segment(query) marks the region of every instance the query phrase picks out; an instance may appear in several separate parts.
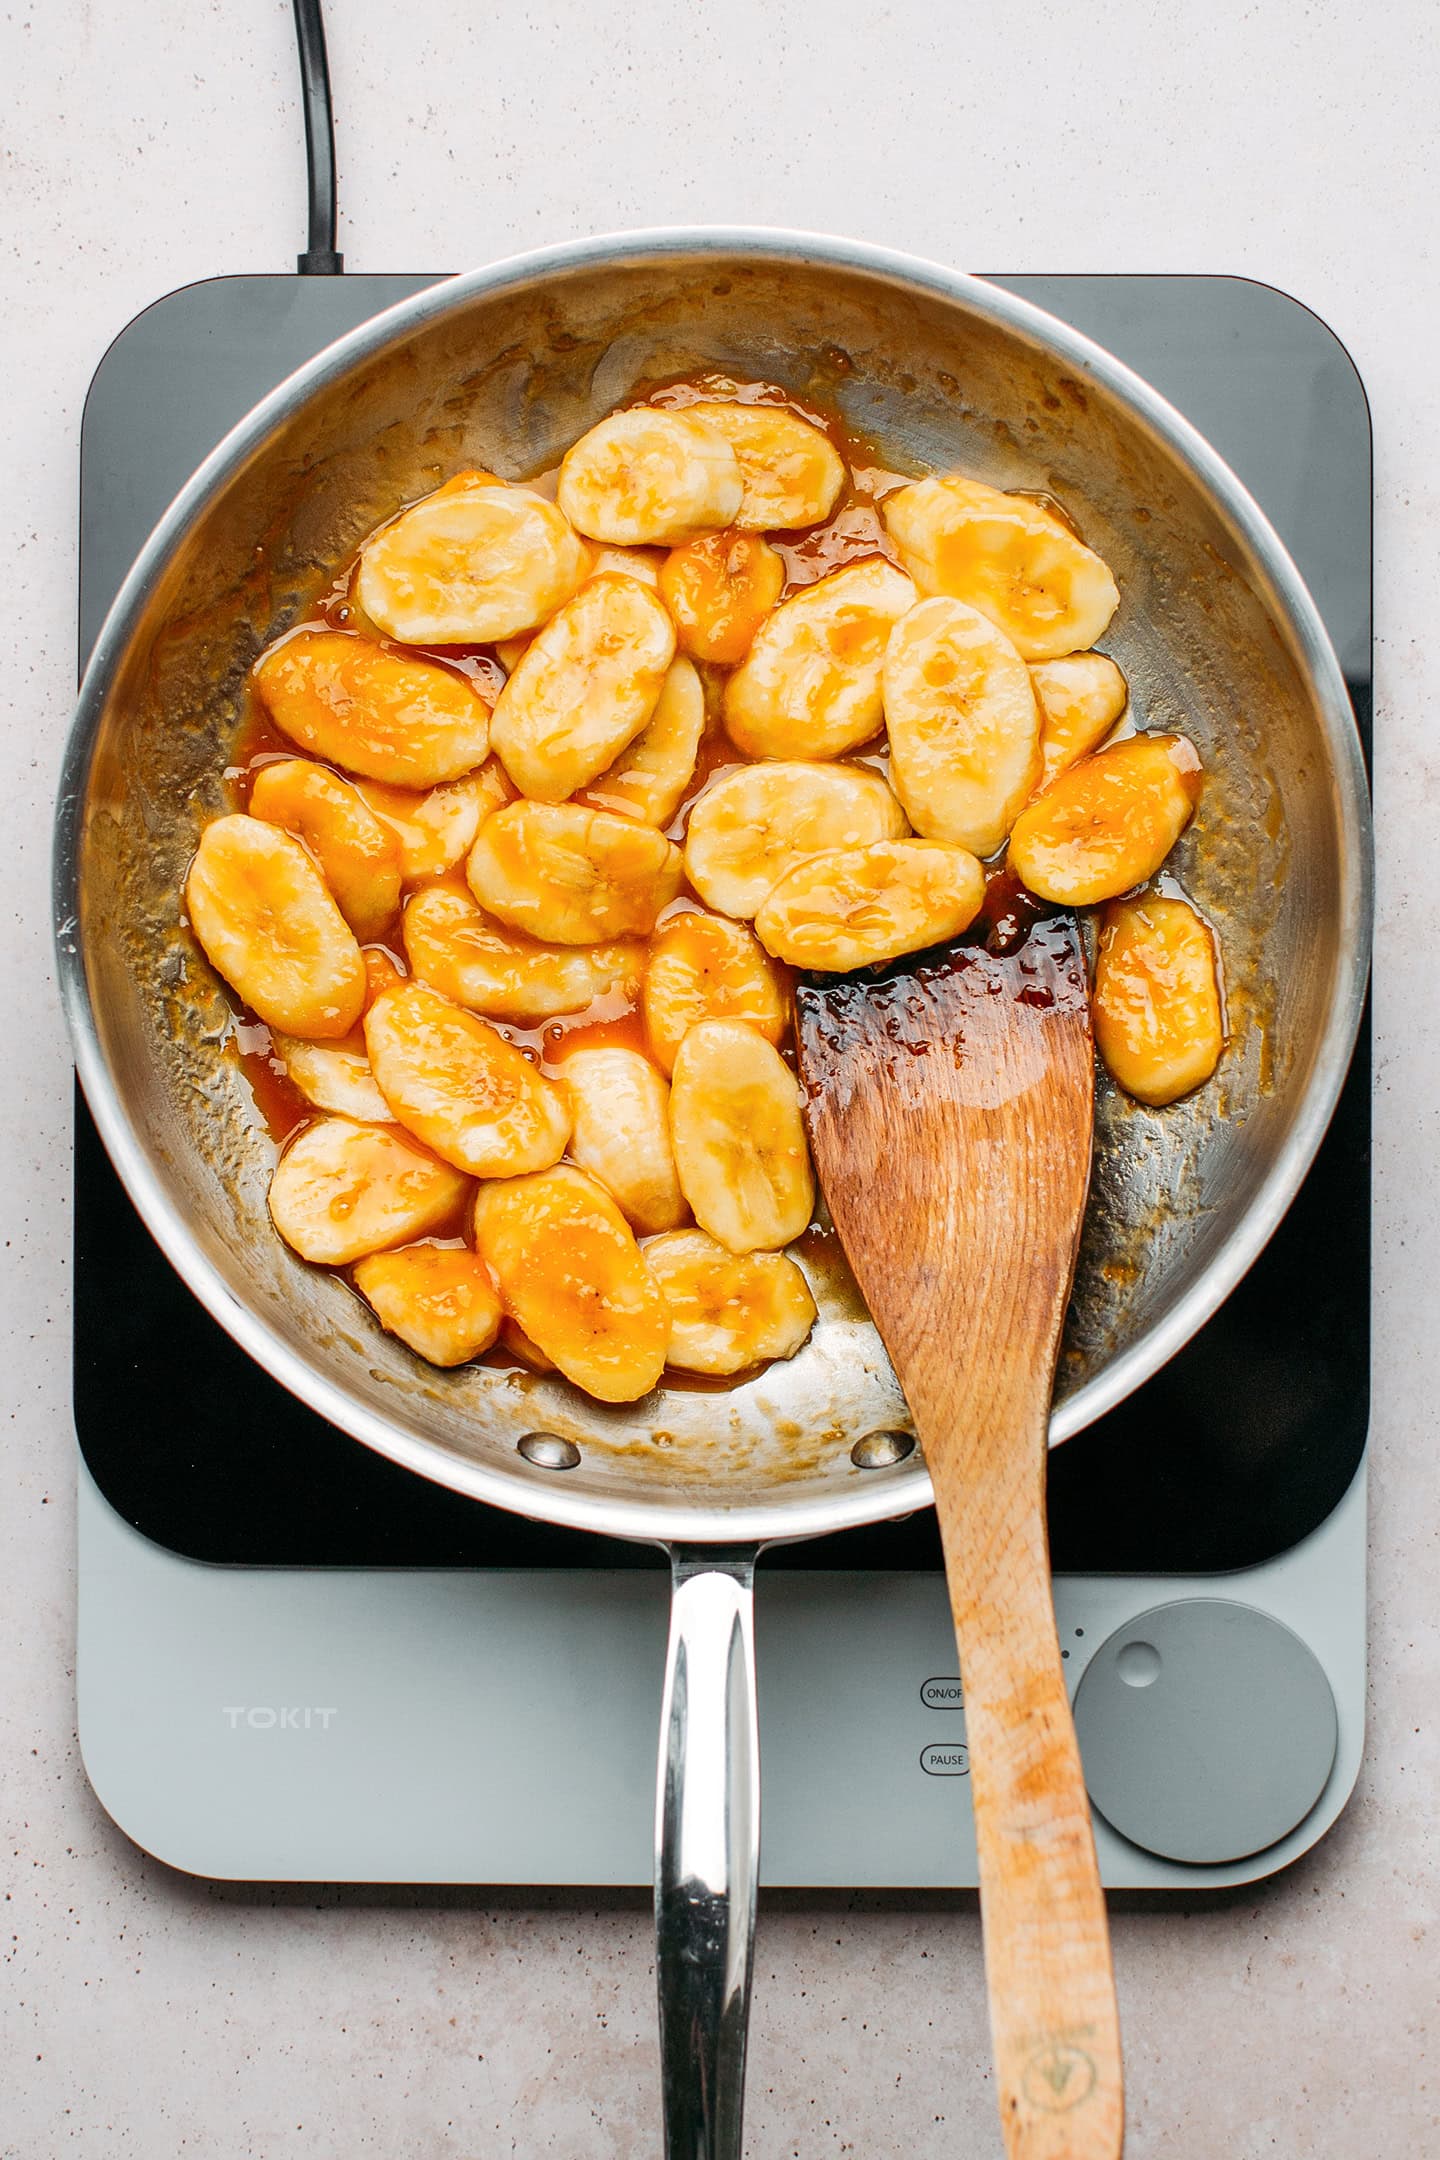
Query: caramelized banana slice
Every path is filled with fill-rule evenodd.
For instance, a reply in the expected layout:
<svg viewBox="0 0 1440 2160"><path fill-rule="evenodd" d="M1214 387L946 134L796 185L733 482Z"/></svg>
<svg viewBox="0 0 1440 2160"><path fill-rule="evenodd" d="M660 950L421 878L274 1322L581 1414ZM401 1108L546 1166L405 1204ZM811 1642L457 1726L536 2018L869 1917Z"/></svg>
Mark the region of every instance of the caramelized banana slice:
<svg viewBox="0 0 1440 2160"><path fill-rule="evenodd" d="M669 1305L671 1328L667 1363L680 1370L716 1376L732 1375L776 1358L792 1358L805 1343L818 1313L803 1272L787 1255L774 1251L734 1255L703 1231L680 1229L648 1241L643 1254Z"/></svg>
<svg viewBox="0 0 1440 2160"><path fill-rule="evenodd" d="M1225 1044L1215 942L1210 928L1184 899L1148 893L1108 905L1101 924L1092 1008L1096 1042L1107 1068L1126 1092L1150 1106L1167 1105L1201 1085L1214 1072Z"/></svg>
<svg viewBox="0 0 1440 2160"><path fill-rule="evenodd" d="M693 658L718 665L735 666L745 658L760 627L777 604L785 579L784 561L768 543L756 535L731 528L687 543L668 554L659 578L659 590L675 622L681 648Z"/></svg>
<svg viewBox="0 0 1440 2160"><path fill-rule="evenodd" d="M708 905L730 916L753 917L776 882L799 862L821 852L859 847L903 835L908 830L903 810L883 777L863 767L796 761L736 767L720 778L695 803L688 821L684 859L689 881Z"/></svg>
<svg viewBox="0 0 1440 2160"><path fill-rule="evenodd" d="M508 483L500 476L486 469L467 468L451 476L425 500L432 500L440 496L467 493L477 489L506 487Z"/></svg>
<svg viewBox="0 0 1440 2160"><path fill-rule="evenodd" d="M643 1011L651 1054L664 1073L671 1074L680 1044L691 1027L706 1019L727 1018L747 1022L772 1044L782 1043L789 1022L785 994L769 957L749 930L721 917L688 912L668 920L651 942L644 978Z"/></svg>
<svg viewBox="0 0 1440 2160"><path fill-rule="evenodd" d="M781 407L704 401L685 409L729 440L740 465L745 490L734 522L744 530L791 530L818 524L828 517L844 483L846 469L835 447L820 430Z"/></svg>
<svg viewBox="0 0 1440 2160"><path fill-rule="evenodd" d="M590 576L617 573L633 577L652 589L659 589L661 569L666 559L665 551L657 548L610 546L589 542L588 546L590 557Z"/></svg>
<svg viewBox="0 0 1440 2160"><path fill-rule="evenodd" d="M406 979L395 959L382 947L368 947L362 954L366 974L365 1009L369 1007L383 990Z"/></svg>
<svg viewBox="0 0 1440 2160"><path fill-rule="evenodd" d="M832 759L874 737L882 724L882 665L892 626L915 604L917 594L911 580L880 556L841 569L807 587L779 606L760 627L747 657L726 685L724 705L726 728L736 745L752 757Z"/></svg>
<svg viewBox="0 0 1440 2160"><path fill-rule="evenodd" d="M883 518L902 561L923 593L948 595L968 602L997 625L1026 660L1053 658L1087 648L1103 635L1118 605L1119 592L1108 566L1059 520L1036 502L956 475L932 477L899 490L884 501Z"/></svg>
<svg viewBox="0 0 1440 2160"><path fill-rule="evenodd" d="M406 906L403 931L407 955L414 975L447 998L490 1017L528 1025L583 1010L594 1001L613 992L633 993L639 982L644 953L638 942L618 942L582 947L546 945L499 924L484 914L465 888L441 884L415 894Z"/></svg>
<svg viewBox="0 0 1440 2160"><path fill-rule="evenodd" d="M597 541L626 545L673 545L733 522L743 500L744 482L740 465L726 437L686 412L635 408L610 414L580 439L562 461L557 493L559 507L577 529Z"/></svg>
<svg viewBox="0 0 1440 2160"><path fill-rule="evenodd" d="M467 1179L391 1125L375 1126L329 1116L306 1127L283 1153L270 1182L269 1209L279 1235L306 1261L334 1266L346 1265L370 1254L433 1232L455 1213L467 1192Z"/></svg>
<svg viewBox="0 0 1440 2160"><path fill-rule="evenodd" d="M498 760L492 757L475 774L423 792L395 787L372 781L357 782L358 792L375 815L394 835L400 854L401 879L406 885L443 876L464 861L485 817L512 799L514 792Z"/></svg>
<svg viewBox="0 0 1440 2160"><path fill-rule="evenodd" d="M612 765L585 789L586 800L597 807L662 829L673 820L693 776L705 720L704 691L698 675L690 660L680 657L670 665L651 719Z"/></svg>
<svg viewBox="0 0 1440 2160"><path fill-rule="evenodd" d="M559 1070L574 1121L569 1151L575 1161L603 1181L638 1234L674 1229L686 1220L687 1210L676 1172L669 1127L669 1090L664 1078L641 1052L619 1045L578 1049L565 1056Z"/></svg>
<svg viewBox="0 0 1440 2160"><path fill-rule="evenodd" d="M588 945L648 932L679 889L682 873L681 852L658 832L631 819L570 804L550 805L521 801L496 813L484 823L468 861L468 881L480 905L509 925L553 944Z"/></svg>
<svg viewBox="0 0 1440 2160"><path fill-rule="evenodd" d="M259 819L236 813L219 818L205 828L186 880L185 899L190 923L208 959L245 1004L273 1029L312 1038L334 1039L349 1033L359 1018L366 991L366 972L359 945L305 848L288 833Z"/></svg>
<svg viewBox="0 0 1440 2160"><path fill-rule="evenodd" d="M449 485L412 506L368 542L361 555L355 590L362 611L387 634L406 643L428 645L492 643L540 625L576 590L589 570L588 552L561 511L537 494L465 477L466 485Z"/></svg>
<svg viewBox="0 0 1440 2160"><path fill-rule="evenodd" d="M664 1366L670 1314L617 1203L596 1179L564 1163L543 1173L481 1185L474 1203L475 1248L497 1278L505 1310L534 1345L570 1380L600 1401L635 1401L655 1387Z"/></svg>
<svg viewBox="0 0 1440 2160"><path fill-rule="evenodd" d="M388 650L370 639L341 631L301 630L269 650L256 665L255 682L262 700L279 729L306 751L364 777L418 790L455 779L483 763L489 744L489 708L465 677L440 664Z"/></svg>
<svg viewBox="0 0 1440 2160"><path fill-rule="evenodd" d="M681 1187L698 1223L732 1253L781 1248L797 1238L810 1222L815 1191L801 1118L797 1080L776 1049L759 1032L740 1020L706 1020L688 1029L675 1059L670 1105L673 1146Z"/></svg>
<svg viewBox="0 0 1440 2160"><path fill-rule="evenodd" d="M362 1122L389 1123L393 1114L376 1084L364 1049L343 1044L309 1042L275 1031L272 1036L273 1054L283 1065L286 1078L314 1107Z"/></svg>
<svg viewBox="0 0 1440 2160"><path fill-rule="evenodd" d="M384 1327L430 1364L452 1368L474 1358L496 1341L502 1309L488 1270L478 1257L469 1251L422 1244L361 1259L354 1268L354 1281Z"/></svg>
<svg viewBox="0 0 1440 2160"><path fill-rule="evenodd" d="M400 845L351 784L326 767L306 760L288 758L262 767L255 776L250 797L250 815L295 833L317 859L330 891L358 940L376 939L383 932L398 909L401 877Z"/></svg>
<svg viewBox="0 0 1440 2160"><path fill-rule="evenodd" d="M884 665L884 702L894 788L917 834L954 843L983 858L998 850L1040 777L1040 717L1026 667L1008 638L986 617L963 601L938 596L920 603L895 626Z"/></svg>
<svg viewBox="0 0 1440 2160"><path fill-rule="evenodd" d="M1124 712L1129 697L1125 678L1114 661L1099 653L1087 652L1030 664L1031 684L1041 713L1042 788L1101 743Z"/></svg>
<svg viewBox="0 0 1440 2160"><path fill-rule="evenodd" d="M1019 817L1012 832L1008 861L1033 893L1064 906L1089 906L1128 891L1153 877L1193 816L1203 780L1199 756L1186 736L1140 733L1085 758L1060 775Z"/></svg>
<svg viewBox="0 0 1440 2160"><path fill-rule="evenodd" d="M778 882L757 914L755 928L768 952L805 969L840 972L893 959L960 934L977 915L985 894L984 870L972 854L952 844L926 840L902 840L810 857Z"/></svg>
<svg viewBox="0 0 1440 2160"><path fill-rule="evenodd" d="M510 777L525 796L542 802L560 802L605 770L652 716L675 651L675 629L655 592L632 577L609 573L591 578L535 638L500 693L492 717L491 740Z"/></svg>
<svg viewBox="0 0 1440 2160"><path fill-rule="evenodd" d="M381 994L364 1018L365 1037L373 1074L395 1118L444 1159L478 1177L502 1177L545 1168L560 1158L569 1137L570 1117L562 1092L495 1029L419 982L405 982Z"/></svg>
<svg viewBox="0 0 1440 2160"><path fill-rule="evenodd" d="M556 1369L554 1362L525 1331L512 1316L506 1315L502 1320L499 1333L499 1339L503 1347L530 1369L539 1372L552 1372Z"/></svg>
<svg viewBox="0 0 1440 2160"><path fill-rule="evenodd" d="M535 632L528 632L509 639L496 641L494 648L497 657L508 676L512 674L533 641Z"/></svg>

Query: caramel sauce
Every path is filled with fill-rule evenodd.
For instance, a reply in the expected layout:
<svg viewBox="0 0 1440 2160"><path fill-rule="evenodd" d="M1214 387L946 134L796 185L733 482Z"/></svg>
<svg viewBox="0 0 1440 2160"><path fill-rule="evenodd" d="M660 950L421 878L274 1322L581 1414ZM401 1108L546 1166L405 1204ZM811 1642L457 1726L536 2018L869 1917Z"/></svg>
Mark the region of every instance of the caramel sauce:
<svg viewBox="0 0 1440 2160"><path fill-rule="evenodd" d="M1058 912L1053 906L1031 894L1004 860L988 866L985 893L979 913L964 936L964 942L983 944L987 951L997 956L1008 956L1023 947L1035 925Z"/></svg>
<svg viewBox="0 0 1440 2160"><path fill-rule="evenodd" d="M271 1030L254 1016L237 1017L229 1040L248 1085L257 1116L278 1151L315 1115L312 1107L286 1075L283 1065L274 1053Z"/></svg>
<svg viewBox="0 0 1440 2160"><path fill-rule="evenodd" d="M263 765L303 755L275 726L253 687L247 685L241 717L233 742L230 761L223 774L227 807L233 811L243 812L248 808L254 775Z"/></svg>
<svg viewBox="0 0 1440 2160"><path fill-rule="evenodd" d="M782 600L838 570L878 555L898 565L898 557L886 534L876 504L847 489L827 523L791 543L779 540L774 543L786 566L787 582L782 594Z"/></svg>
<svg viewBox="0 0 1440 2160"><path fill-rule="evenodd" d="M553 1078L562 1070L564 1057L580 1049L627 1048L648 1055L648 1046L639 1004L628 1001L618 992L596 1002L575 1015L558 1017L533 1030L502 1029L525 1047L527 1039L537 1047L542 1070Z"/></svg>

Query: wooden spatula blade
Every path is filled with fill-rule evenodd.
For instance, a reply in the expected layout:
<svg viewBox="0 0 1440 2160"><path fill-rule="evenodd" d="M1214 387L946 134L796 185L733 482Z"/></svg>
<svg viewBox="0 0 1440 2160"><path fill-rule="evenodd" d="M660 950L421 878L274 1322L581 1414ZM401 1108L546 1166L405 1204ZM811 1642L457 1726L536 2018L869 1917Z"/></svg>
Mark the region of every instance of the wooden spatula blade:
<svg viewBox="0 0 1440 2160"><path fill-rule="evenodd" d="M804 980L797 991L797 1030L812 1152L835 1226L904 1389L934 1483L964 1689L1001 2118L1010 2160L1116 2160L1124 2138L1119 2038L1103 1896L1055 1628L1044 1520L1044 1475L1050 1400L1088 1184L1093 1112L1093 1059L1084 955L1073 920L1054 917L1035 926L1019 950L1003 957L969 946L913 957L877 974Z"/></svg>
<svg viewBox="0 0 1440 2160"><path fill-rule="evenodd" d="M1010 1314L1041 1302L1058 1344L1089 1173L1094 1072L1084 954L1072 919L1058 916L1037 926L1018 953L1000 958L979 947L944 948L871 975L805 979L797 989L797 1027L810 1142L832 1217L898 1371L902 1357L922 1388L933 1376L931 1354L942 1369L970 1369L976 1381L995 1376ZM1035 1378L1032 1333L1025 1382L1048 1406L1054 1360ZM928 1295L917 1303L910 1282L921 1269Z"/></svg>

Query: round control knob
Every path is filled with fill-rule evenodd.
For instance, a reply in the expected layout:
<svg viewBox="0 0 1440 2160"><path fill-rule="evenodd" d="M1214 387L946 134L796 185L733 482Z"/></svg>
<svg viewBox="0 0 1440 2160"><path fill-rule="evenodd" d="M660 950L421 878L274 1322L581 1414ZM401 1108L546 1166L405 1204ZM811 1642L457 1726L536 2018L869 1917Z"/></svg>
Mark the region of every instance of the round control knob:
<svg viewBox="0 0 1440 2160"><path fill-rule="evenodd" d="M1296 1828L1316 1804L1333 1768L1339 1735L1336 1707L1327 1677L1311 1650L1288 1627L1252 1607L1221 1599L1189 1599L1155 1607L1115 1631L1094 1655L1077 1690L1074 1711L1087 1785L1095 1806L1112 1827L1133 1843L1161 1857L1200 1864L1238 1861L1267 1848Z"/></svg>

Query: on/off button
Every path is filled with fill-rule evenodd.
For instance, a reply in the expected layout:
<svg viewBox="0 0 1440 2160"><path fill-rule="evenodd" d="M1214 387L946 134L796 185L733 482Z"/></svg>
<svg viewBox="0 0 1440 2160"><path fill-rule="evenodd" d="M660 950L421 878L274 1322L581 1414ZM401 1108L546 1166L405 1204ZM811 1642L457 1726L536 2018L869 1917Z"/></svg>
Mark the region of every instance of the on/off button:
<svg viewBox="0 0 1440 2160"><path fill-rule="evenodd" d="M928 1710L961 1710L963 1706L963 1694L961 1680L957 1677L938 1677L927 1679L922 1685L920 1692L922 1702Z"/></svg>

